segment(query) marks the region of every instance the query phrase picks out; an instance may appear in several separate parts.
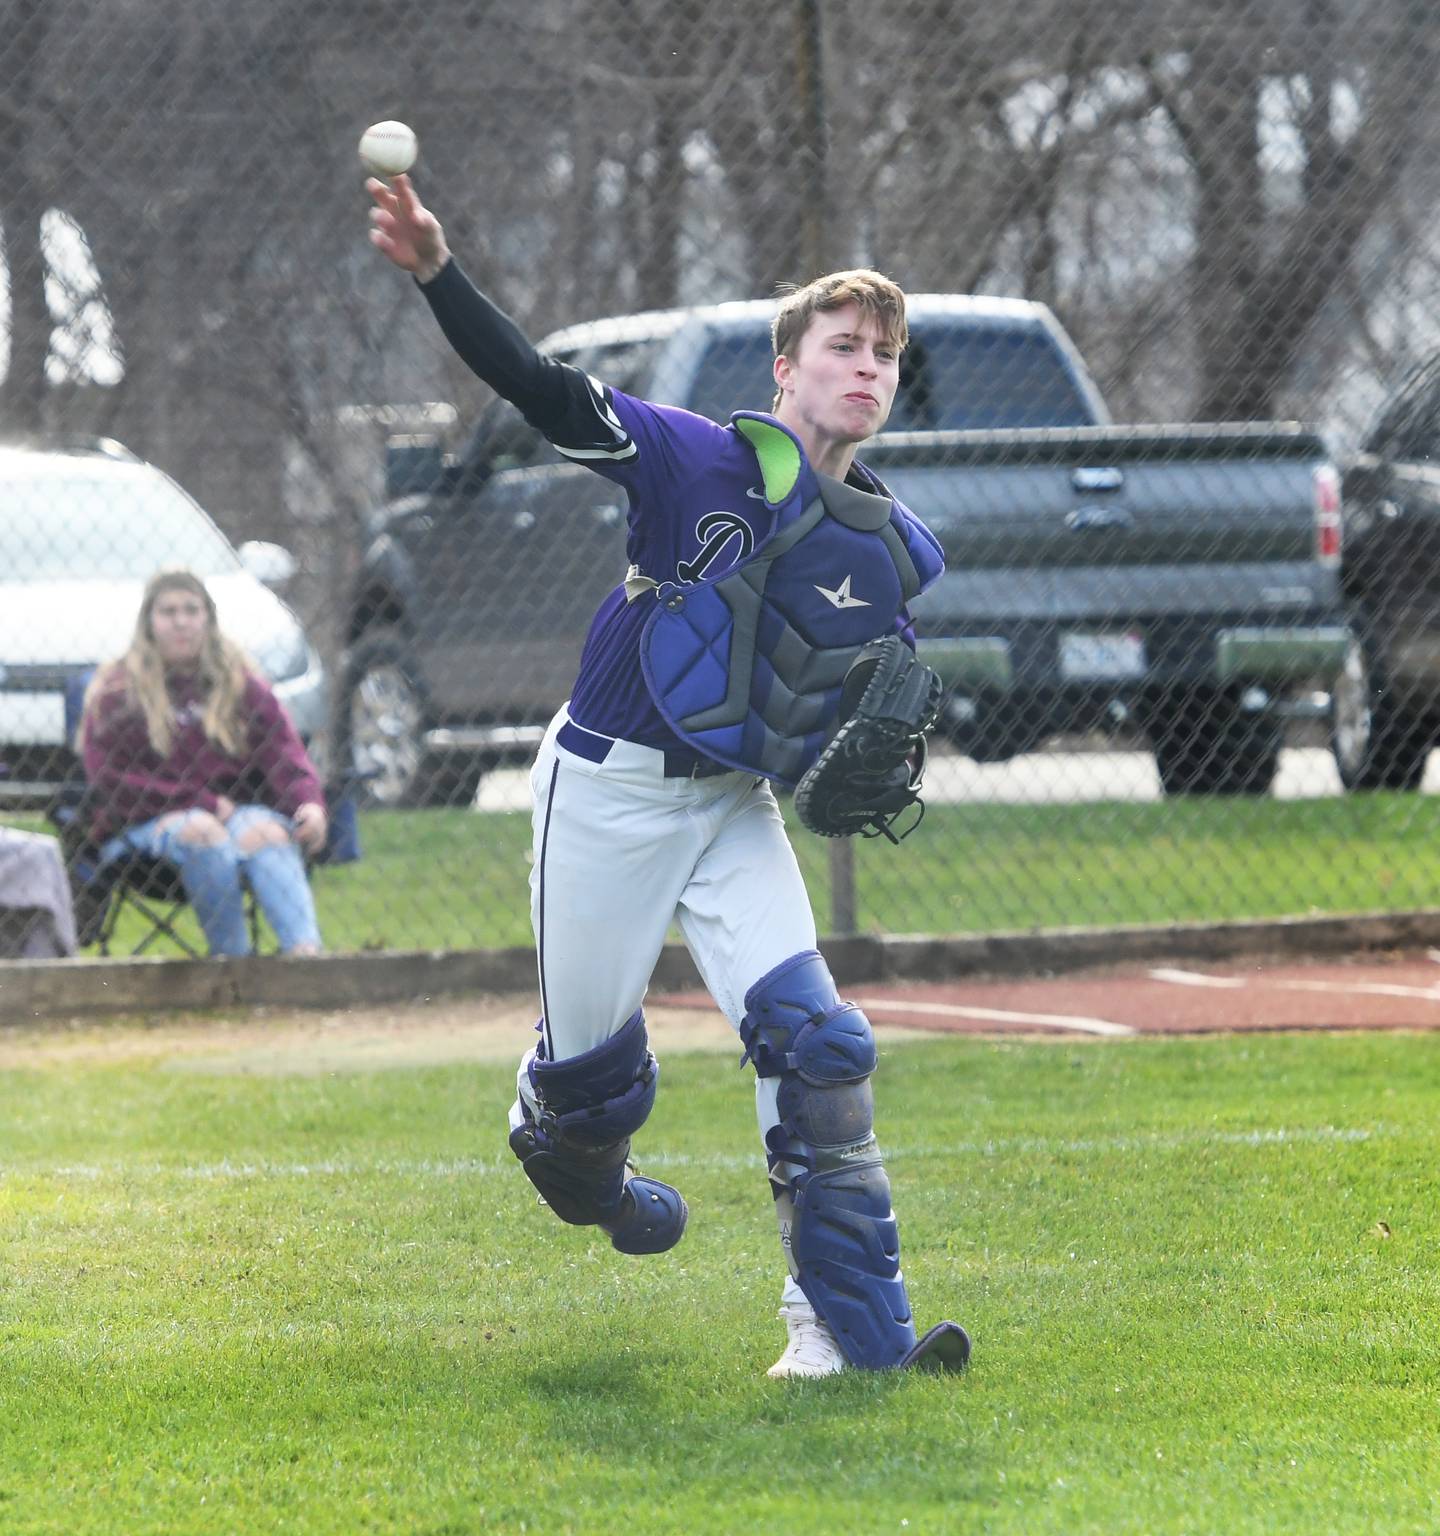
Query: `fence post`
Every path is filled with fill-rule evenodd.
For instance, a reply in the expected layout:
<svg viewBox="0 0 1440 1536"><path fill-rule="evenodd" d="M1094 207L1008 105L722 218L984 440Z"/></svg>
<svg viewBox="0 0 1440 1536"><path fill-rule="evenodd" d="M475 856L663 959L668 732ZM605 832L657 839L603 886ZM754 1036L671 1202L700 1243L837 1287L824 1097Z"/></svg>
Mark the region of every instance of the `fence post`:
<svg viewBox="0 0 1440 1536"><path fill-rule="evenodd" d="M800 158L806 191L802 201L802 252L805 265L802 281L820 275L825 271L829 239L828 218L828 140L824 93L822 34L820 0L797 0L795 13L796 33L796 72L800 104L801 150Z"/></svg>
<svg viewBox="0 0 1440 1536"><path fill-rule="evenodd" d="M834 936L847 937L857 933L856 894L853 841L847 838L829 839L829 869L831 889L831 931Z"/></svg>
<svg viewBox="0 0 1440 1536"><path fill-rule="evenodd" d="M805 279L819 275L826 269L828 242L828 144L824 94L822 33L820 0L796 0L795 14L796 74L800 104L802 156L805 184L803 204L802 245ZM845 937L856 933L856 900L853 849L848 839L834 839L829 842L828 867L831 892L831 933Z"/></svg>

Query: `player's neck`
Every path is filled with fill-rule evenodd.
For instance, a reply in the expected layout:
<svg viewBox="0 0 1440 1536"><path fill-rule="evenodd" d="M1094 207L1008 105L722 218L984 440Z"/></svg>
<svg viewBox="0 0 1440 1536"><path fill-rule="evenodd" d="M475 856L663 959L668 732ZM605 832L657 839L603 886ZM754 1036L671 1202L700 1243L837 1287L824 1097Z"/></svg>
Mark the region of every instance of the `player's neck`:
<svg viewBox="0 0 1440 1536"><path fill-rule="evenodd" d="M806 445L806 454L812 466L817 472L841 481L845 480L849 473L855 457L856 443L849 441L826 440L823 447L816 448Z"/></svg>
<svg viewBox="0 0 1440 1536"><path fill-rule="evenodd" d="M787 419L783 403L775 415L798 439L812 468L817 472L842 481L847 477L854 459L857 445L853 440L832 437L818 430L813 423Z"/></svg>

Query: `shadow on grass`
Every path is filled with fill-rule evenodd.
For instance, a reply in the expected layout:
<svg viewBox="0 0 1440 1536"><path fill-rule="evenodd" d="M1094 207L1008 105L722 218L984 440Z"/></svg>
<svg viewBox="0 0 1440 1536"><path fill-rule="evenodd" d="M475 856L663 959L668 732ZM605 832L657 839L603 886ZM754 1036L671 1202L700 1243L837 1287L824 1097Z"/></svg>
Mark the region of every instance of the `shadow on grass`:
<svg viewBox="0 0 1440 1536"><path fill-rule="evenodd" d="M641 1359L631 1347L600 1352L589 1350L582 1356L563 1362L548 1362L524 1373L524 1379L536 1398L572 1404L581 1398L596 1403L646 1404L653 1402L654 1376L657 1367L677 1366L682 1362L673 1351L648 1353Z"/></svg>

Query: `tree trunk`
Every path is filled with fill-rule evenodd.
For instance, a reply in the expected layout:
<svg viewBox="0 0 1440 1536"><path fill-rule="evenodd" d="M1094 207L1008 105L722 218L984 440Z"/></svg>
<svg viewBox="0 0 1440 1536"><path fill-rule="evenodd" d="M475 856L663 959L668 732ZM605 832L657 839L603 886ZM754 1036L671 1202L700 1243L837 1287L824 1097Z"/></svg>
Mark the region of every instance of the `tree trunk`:
<svg viewBox="0 0 1440 1536"><path fill-rule="evenodd" d="M1195 51L1196 83L1181 131L1195 167L1198 187L1194 296L1202 381L1196 414L1201 419L1262 419L1276 414L1278 396L1321 311L1340 290L1363 238L1399 183L1420 125L1429 123L1437 97L1437 15L1425 0L1403 0L1394 31L1390 69L1372 79L1368 113L1348 143L1339 143L1333 131L1335 72L1328 50L1331 29L1317 23L1310 32L1307 75L1312 106L1300 123L1306 155L1299 209L1287 219L1265 222L1259 140L1259 54L1233 16L1227 28L1234 41L1216 40ZM1326 0L1312 0L1310 21L1321 24L1329 14Z"/></svg>
<svg viewBox="0 0 1440 1536"><path fill-rule="evenodd" d="M10 358L0 392L0 426L8 431L37 432L44 426L47 383L45 368L52 325L45 294L45 265L40 237L40 221L46 207L31 145L36 136L39 99L35 81L49 23L42 0L16 0L5 51L8 94L0 110L0 164L7 168L0 182L0 213L9 278L10 316Z"/></svg>

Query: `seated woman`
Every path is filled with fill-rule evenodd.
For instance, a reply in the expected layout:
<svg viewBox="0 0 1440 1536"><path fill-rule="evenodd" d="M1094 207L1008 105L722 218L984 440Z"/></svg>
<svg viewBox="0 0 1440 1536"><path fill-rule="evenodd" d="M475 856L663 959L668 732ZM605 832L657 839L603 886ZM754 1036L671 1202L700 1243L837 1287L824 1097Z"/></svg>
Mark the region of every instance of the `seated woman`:
<svg viewBox="0 0 1440 1536"><path fill-rule="evenodd" d="M320 948L318 924L301 849L318 853L327 838L327 814L318 774L282 703L218 626L215 603L201 580L188 570L162 570L147 584L131 645L122 657L99 669L86 695L80 731L84 767L94 803L91 833L104 861L136 852L174 862L213 955L244 955L252 950L244 910L242 879L248 883L286 954L316 954Z"/></svg>

